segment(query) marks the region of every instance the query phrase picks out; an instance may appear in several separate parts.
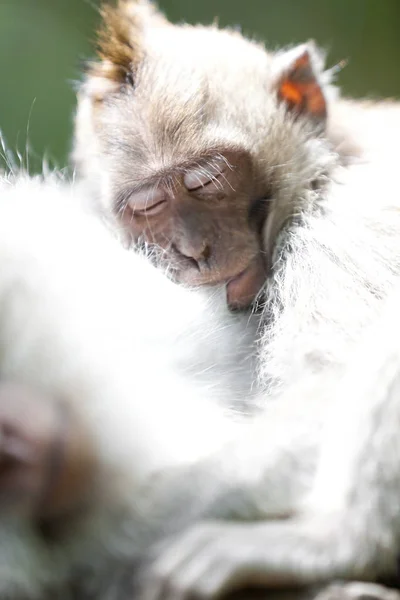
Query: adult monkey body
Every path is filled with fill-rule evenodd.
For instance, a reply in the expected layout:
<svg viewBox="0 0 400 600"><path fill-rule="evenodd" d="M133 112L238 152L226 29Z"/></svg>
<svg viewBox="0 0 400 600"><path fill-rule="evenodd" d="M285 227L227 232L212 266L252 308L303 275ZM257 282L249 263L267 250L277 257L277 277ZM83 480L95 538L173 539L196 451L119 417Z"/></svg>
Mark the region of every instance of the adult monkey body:
<svg viewBox="0 0 400 600"><path fill-rule="evenodd" d="M196 591L207 595L240 584L310 584L340 576L368 578L393 574L398 549L396 504L398 403L396 399L397 345L388 341L387 328L397 332L397 306L384 301L394 288L398 278L400 217L393 183L394 157L384 123L390 113L395 124L399 110L395 105L365 109L347 102L329 102L326 123L324 78L317 52L309 45L274 57L236 35L211 29L171 27L145 3L125 2L108 12L102 62L94 68L82 90L78 122L76 158L87 181L94 188L106 213L115 201L126 233L163 249L178 279L189 284L222 283L232 307L243 307L257 294L265 269L269 269L264 314L258 318L267 325L260 343L263 414L237 437L188 472L183 466L154 481L149 494L157 505L145 507L162 516L172 531L201 516L272 519L252 525L215 524L195 530L155 562L146 597L183 596ZM107 561L88 550L99 551L94 542L86 549L65 544L64 551L74 556L73 565L93 568L93 597L131 597L125 571L120 580L115 569L102 571ZM134 530L141 511L128 500L138 490L133 459L146 451L137 444L124 451L120 444L112 445L112 467L127 477L125 488L108 498L110 515L121 503ZM131 348L114 340L98 361L111 378L108 388L123 404ZM104 537L116 559L146 551L146 530L118 539L123 527ZM194 403L187 415L188 443L193 444L194 421L208 415L216 433L220 412L204 413L200 403ZM161 429L154 447L162 455L182 446ZM122 425L117 412L101 429L100 441L114 438ZM362 466L357 464L371 430L378 431L377 446ZM375 336L372 324L387 310L387 315ZM113 377L106 359L122 362ZM343 449L343 464L338 455L338 428ZM147 452L156 436L157 421L147 443ZM203 450L206 455L219 442L214 438ZM260 260L260 235L268 262ZM165 359L161 352L154 362L161 369ZM109 400L104 415L114 415ZM327 495L324 477L332 481ZM342 432L344 410L349 417ZM88 323L97 322L88 310ZM74 310L85 315L78 302ZM175 464L171 457L163 466ZM28 589L26 598L37 592ZM120 313L128 314L126 303Z"/></svg>
<svg viewBox="0 0 400 600"><path fill-rule="evenodd" d="M191 512L165 502L160 492L165 487L156 475L198 461L220 446L222 438L230 439L239 425L229 415L226 404L233 401L235 377L239 386L243 386L248 368L237 374L236 364L241 352L248 355L252 341L251 331L243 328L249 316L231 320L226 307L213 308L208 298L175 285L138 254L125 251L103 226L77 204L80 196L76 188L52 179L44 181L20 177L0 180L0 280L1 380L17 383L0 386L0 597L10 599L77 598L130 598L135 564L158 538L193 521ZM208 347L214 336L218 362ZM158 293L163 294L163 310L158 310ZM158 485L153 493L153 476ZM168 486L165 501L171 496ZM249 397L244 385L242 395Z"/></svg>
<svg viewBox="0 0 400 600"><path fill-rule="evenodd" d="M289 520L249 526L213 525L196 528L155 563L148 598L207 596L244 582L275 585L305 584L337 578L369 578L394 574L399 546L399 520L395 497L400 486L399 449L396 430L399 420L397 344L387 345L388 332L396 325L395 311L384 301L397 285L400 264L399 197L394 176L396 171L395 128L400 126L400 106L392 103L364 104L338 99L322 66L321 57L311 44L273 55L235 34L210 28L170 25L148 3L126 1L106 10L99 64L92 67L80 93L75 158L104 211L114 214L129 237L162 249L175 277L187 285L225 283L228 301L232 307L243 307L257 294L264 271L268 272L260 366L261 381L271 401L255 432L241 444L225 449L205 464L202 476L193 475L203 493L197 514L201 514L209 490L215 514L258 517L290 516ZM318 453L307 435L317 436L321 422L323 442ZM300 413L299 423L291 429L284 419ZM382 317L383 321L376 331L371 324ZM258 252L259 233L264 254Z"/></svg>

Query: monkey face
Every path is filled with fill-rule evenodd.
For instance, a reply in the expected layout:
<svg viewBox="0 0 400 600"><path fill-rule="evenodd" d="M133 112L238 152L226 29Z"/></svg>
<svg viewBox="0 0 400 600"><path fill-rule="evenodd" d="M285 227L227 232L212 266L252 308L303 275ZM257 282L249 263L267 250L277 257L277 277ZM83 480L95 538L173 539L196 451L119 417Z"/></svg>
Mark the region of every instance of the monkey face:
<svg viewBox="0 0 400 600"><path fill-rule="evenodd" d="M169 274L179 282L191 286L211 285L226 283L228 304L233 308L247 307L255 298L265 280L264 266L260 255L258 238L255 223L249 219L249 208L256 193L250 160L246 153L230 150L220 150L197 158L144 182L133 190L129 188L120 193L115 208L120 222L134 241L142 243L153 249L156 260L167 265Z"/></svg>
<svg viewBox="0 0 400 600"><path fill-rule="evenodd" d="M94 128L89 137L96 140L94 164L100 178L107 178L100 199L107 212L113 212L128 241L145 245L158 264L167 267L167 272L178 282L191 286L226 284L228 304L235 309L248 307L256 297L266 278L259 238L260 228L254 219L253 204L265 196L266 187L258 174L254 159L255 129L261 139L265 133L265 113L258 110L261 95L268 105L268 94L264 88L256 89L249 99L246 90L234 79L227 80L211 67L215 57L213 51L198 56L198 60L176 60L184 57L179 48L173 48L174 29L168 26L162 34L166 39L160 44L160 31L149 30L146 45L146 56L135 71L134 82L131 78L97 101L92 122ZM203 46L209 38L214 44L219 44L219 33L227 47L218 57L224 71L234 56L241 64L244 77L249 81L256 77L258 69L269 70L266 52L240 36L204 29L196 44ZM193 40L192 31L179 30L184 47ZM248 63L242 56L249 52L254 59ZM85 163L89 157L90 147L86 146ZM89 109L94 107L92 97L82 101L89 100ZM166 54L164 45L174 54L170 57ZM84 134L78 123L77 134Z"/></svg>

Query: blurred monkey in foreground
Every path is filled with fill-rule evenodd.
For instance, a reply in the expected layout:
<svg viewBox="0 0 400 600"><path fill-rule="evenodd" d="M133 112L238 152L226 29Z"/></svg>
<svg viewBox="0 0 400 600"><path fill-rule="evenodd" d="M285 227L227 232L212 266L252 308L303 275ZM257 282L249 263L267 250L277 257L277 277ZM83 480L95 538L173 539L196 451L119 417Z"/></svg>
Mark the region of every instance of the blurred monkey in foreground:
<svg viewBox="0 0 400 600"><path fill-rule="evenodd" d="M72 581L75 597L129 597L135 564L156 540L192 521L190 509L186 516L180 504L171 509L170 494L156 474L191 465L208 456L243 427L235 401L246 399L251 413L252 361L247 359L257 329L249 327L248 316L232 318L223 302L215 307L208 296L175 285L138 253L125 251L120 243L94 216L84 211L78 189L51 177L46 180L10 176L0 182L0 376L3 383L0 387L0 498L1 566L0 597L8 598L66 597ZM242 353L246 368L236 369Z"/></svg>

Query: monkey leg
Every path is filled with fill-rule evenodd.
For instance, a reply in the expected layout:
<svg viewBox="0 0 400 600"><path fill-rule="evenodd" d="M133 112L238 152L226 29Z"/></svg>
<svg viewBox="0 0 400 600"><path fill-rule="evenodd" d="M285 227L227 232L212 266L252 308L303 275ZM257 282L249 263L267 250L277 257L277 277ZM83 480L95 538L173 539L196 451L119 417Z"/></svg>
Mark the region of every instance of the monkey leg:
<svg viewBox="0 0 400 600"><path fill-rule="evenodd" d="M0 510L22 513L44 521L67 513L81 502L85 495L92 469L92 458L87 440L74 419L66 403L58 402L25 386L14 384L0 384Z"/></svg>
<svg viewBox="0 0 400 600"><path fill-rule="evenodd" d="M400 349L398 345L400 325L397 320L399 297L397 293L375 326L368 331L365 341L334 393L335 403L326 425L317 471L311 491L296 515L285 520L244 522L212 521L199 523L162 548L149 569L149 574L142 598L146 600L187 600L194 597L215 598L239 588L258 586L276 589L306 588L313 585L323 585L338 579L372 581L382 578L395 577L398 571L397 560L399 548L400 444L399 432L400 416Z"/></svg>

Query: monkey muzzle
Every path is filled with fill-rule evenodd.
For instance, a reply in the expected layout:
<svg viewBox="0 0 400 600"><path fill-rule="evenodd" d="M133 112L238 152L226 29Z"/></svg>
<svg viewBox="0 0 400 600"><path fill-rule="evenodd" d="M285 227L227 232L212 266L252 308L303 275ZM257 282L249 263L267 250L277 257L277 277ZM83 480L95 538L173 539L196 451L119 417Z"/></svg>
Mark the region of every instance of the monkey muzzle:
<svg viewBox="0 0 400 600"><path fill-rule="evenodd" d="M0 511L9 511L25 515L39 521L47 521L68 514L82 502L90 485L93 462L92 454L87 436L65 404L48 397L25 386L17 384L0 384Z"/></svg>

